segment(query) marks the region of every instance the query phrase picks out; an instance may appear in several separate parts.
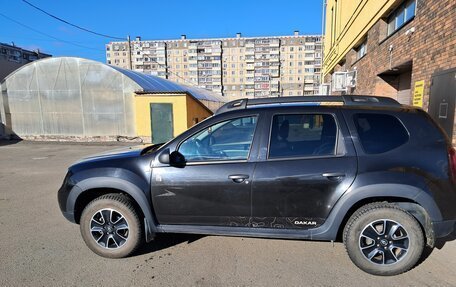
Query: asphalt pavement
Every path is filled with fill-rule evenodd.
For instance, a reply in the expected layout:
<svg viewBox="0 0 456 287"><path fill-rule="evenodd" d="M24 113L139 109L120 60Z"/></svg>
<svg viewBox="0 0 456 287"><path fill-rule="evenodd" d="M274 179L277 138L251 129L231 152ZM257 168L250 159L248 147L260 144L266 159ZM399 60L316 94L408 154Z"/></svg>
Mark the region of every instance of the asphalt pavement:
<svg viewBox="0 0 456 287"><path fill-rule="evenodd" d="M80 235L78 225L70 223L61 215L57 201L57 191L70 164L82 157L115 148L114 144L91 144L16 142L2 141L0 145L0 286L456 286L456 239L432 250L425 261L407 273L392 277L380 277L366 274L353 265L346 254L342 243L262 239L248 238L167 234L159 236L131 257L124 259L105 259L94 254L85 245Z"/></svg>

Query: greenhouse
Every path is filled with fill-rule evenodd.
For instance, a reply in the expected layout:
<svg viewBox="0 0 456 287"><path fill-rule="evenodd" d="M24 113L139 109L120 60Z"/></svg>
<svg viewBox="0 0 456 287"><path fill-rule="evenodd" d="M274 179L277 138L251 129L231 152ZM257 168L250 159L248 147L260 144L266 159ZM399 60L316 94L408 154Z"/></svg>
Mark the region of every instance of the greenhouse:
<svg viewBox="0 0 456 287"><path fill-rule="evenodd" d="M150 121L154 118L151 114L154 104L171 104L170 115L159 115L169 117L173 136L213 113L208 107L214 109L223 103L223 97L206 90L177 84L161 78L115 67L87 59L68 57L46 58L33 62L20 68L5 78L1 85L2 97L0 97L0 136L16 135L23 138L30 136L83 137L151 136L153 123L149 122L150 130L145 132L141 121Z"/></svg>

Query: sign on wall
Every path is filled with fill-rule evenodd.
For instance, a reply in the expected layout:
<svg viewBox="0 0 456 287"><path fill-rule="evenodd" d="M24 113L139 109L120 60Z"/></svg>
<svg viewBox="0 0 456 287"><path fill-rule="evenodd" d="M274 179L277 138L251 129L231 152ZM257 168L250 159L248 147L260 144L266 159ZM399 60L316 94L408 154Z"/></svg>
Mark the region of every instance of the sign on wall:
<svg viewBox="0 0 456 287"><path fill-rule="evenodd" d="M422 109L423 105L424 87L424 80L420 80L422 81L416 81L415 84L413 97L413 101L412 102L413 106L421 107Z"/></svg>

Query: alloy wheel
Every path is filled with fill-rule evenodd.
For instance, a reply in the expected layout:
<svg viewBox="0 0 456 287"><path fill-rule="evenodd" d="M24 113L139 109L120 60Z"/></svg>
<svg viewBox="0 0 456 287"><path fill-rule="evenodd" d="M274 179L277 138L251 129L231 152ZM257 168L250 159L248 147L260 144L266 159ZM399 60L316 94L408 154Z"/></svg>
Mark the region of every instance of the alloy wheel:
<svg viewBox="0 0 456 287"><path fill-rule="evenodd" d="M127 242L129 234L129 227L128 223L126 219L119 211L112 209L100 209L92 216L90 224L90 232L93 238L99 246L108 249L114 249L119 248Z"/></svg>
<svg viewBox="0 0 456 287"><path fill-rule="evenodd" d="M395 264L404 258L407 254L410 242L408 233L402 225L395 221L387 219L381 219L372 222L365 226L359 237L359 248L366 259L376 264L385 265Z"/></svg>

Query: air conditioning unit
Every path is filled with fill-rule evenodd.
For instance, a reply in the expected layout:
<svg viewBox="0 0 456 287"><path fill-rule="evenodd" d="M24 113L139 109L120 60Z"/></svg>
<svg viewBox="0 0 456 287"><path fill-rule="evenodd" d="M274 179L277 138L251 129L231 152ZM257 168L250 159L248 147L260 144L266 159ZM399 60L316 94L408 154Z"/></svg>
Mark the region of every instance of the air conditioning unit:
<svg viewBox="0 0 456 287"><path fill-rule="evenodd" d="M355 87L357 82L357 72L358 71L354 70L353 71L343 72L334 72L332 76L332 91L335 92L346 92L348 87Z"/></svg>
<svg viewBox="0 0 456 287"><path fill-rule="evenodd" d="M346 91L346 78L347 72L334 72L332 76L332 91L335 92L339 92Z"/></svg>
<svg viewBox="0 0 456 287"><path fill-rule="evenodd" d="M330 95L330 84L321 84L319 87L319 95Z"/></svg>

